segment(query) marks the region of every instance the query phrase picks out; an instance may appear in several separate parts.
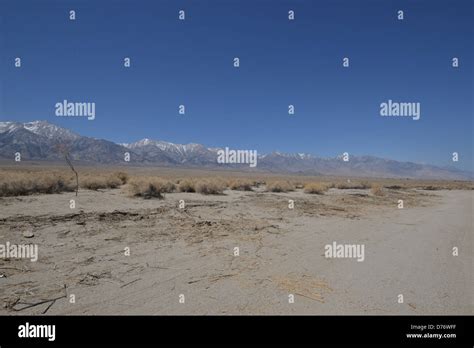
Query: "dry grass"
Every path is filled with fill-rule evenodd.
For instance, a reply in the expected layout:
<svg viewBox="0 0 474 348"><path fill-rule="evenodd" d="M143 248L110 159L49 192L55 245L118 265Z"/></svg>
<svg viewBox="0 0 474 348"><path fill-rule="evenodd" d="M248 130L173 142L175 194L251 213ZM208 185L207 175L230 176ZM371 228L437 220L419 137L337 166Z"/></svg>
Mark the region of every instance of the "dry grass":
<svg viewBox="0 0 474 348"><path fill-rule="evenodd" d="M395 190L399 190L403 188L402 186L398 185L388 185L383 187L386 187L384 188Z"/></svg>
<svg viewBox="0 0 474 348"><path fill-rule="evenodd" d="M129 175L127 173L120 171L119 172L115 172L113 175L120 179L120 180L122 184L126 184L129 179Z"/></svg>
<svg viewBox="0 0 474 348"><path fill-rule="evenodd" d="M384 194L383 187L379 184L372 184L371 191L372 194L376 196L383 196Z"/></svg>
<svg viewBox="0 0 474 348"><path fill-rule="evenodd" d="M172 181L166 180L163 189L164 191L162 192L169 193L176 192L177 188L176 183L175 185Z"/></svg>
<svg viewBox="0 0 474 348"><path fill-rule="evenodd" d="M179 192L196 192L198 182L205 181L200 186L200 191L206 194L210 192L222 192L222 183L214 186L220 186L216 188L206 182L220 181L227 181L232 190L243 190L254 189L262 185L267 185L266 190L272 192L285 192L292 191L296 188L304 188L315 182L325 185L329 188L336 187L340 189L371 189L372 184L379 184L386 195L391 190L409 190L413 189L428 190L474 190L474 181L446 180L381 179L351 178L351 182L347 182L348 177L314 176L300 176L254 173L230 172L219 172L203 170L180 169L172 168L124 167L83 167L75 167L79 174L79 181L82 188L97 190L111 188L115 188L128 183L130 179L145 177L158 177L170 182L169 187L164 190L168 192L175 182ZM12 196L63 192L68 191L73 192L75 177L66 165L7 165L1 165L0 172L0 196Z"/></svg>
<svg viewBox="0 0 474 348"><path fill-rule="evenodd" d="M129 180L127 187L129 195L135 197L142 197L146 199L152 198L156 198L160 199L164 198L163 193L168 193L173 192L177 189L174 183L167 180L161 178L151 177L136 177Z"/></svg>
<svg viewBox="0 0 474 348"><path fill-rule="evenodd" d="M255 184L254 182L250 180L240 179L234 179L229 182L229 187L231 190L246 191L252 191L252 186L256 185Z"/></svg>
<svg viewBox="0 0 474 348"><path fill-rule="evenodd" d="M21 196L35 194L48 194L66 192L71 192L75 190L75 185L72 176L59 173L2 173L0 176L0 197L9 196Z"/></svg>
<svg viewBox="0 0 474 348"><path fill-rule="evenodd" d="M120 187L123 183L123 181L118 177L114 175L112 175L110 176L105 178L105 181L108 188L116 188Z"/></svg>
<svg viewBox="0 0 474 348"><path fill-rule="evenodd" d="M107 185L106 178L102 177L99 177L87 176L83 178L79 177L79 186L82 188L92 190L106 189Z"/></svg>
<svg viewBox="0 0 474 348"><path fill-rule="evenodd" d="M371 188L371 184L370 183L366 181L361 181L363 182L353 183L340 183L336 185L336 188L341 189L367 189Z"/></svg>
<svg viewBox="0 0 474 348"><path fill-rule="evenodd" d="M196 192L196 186L195 182L189 179L184 179L186 180L181 180L178 185L178 188L179 192Z"/></svg>
<svg viewBox="0 0 474 348"><path fill-rule="evenodd" d="M426 185L428 186L423 186L422 188L423 190L427 190L432 191L439 190L442 188L432 185Z"/></svg>
<svg viewBox="0 0 474 348"><path fill-rule="evenodd" d="M22 172L2 172L0 175L0 196L18 196L36 194L40 193L44 194L48 194L66 192L71 192L75 190L75 184L73 175L64 171L24 171ZM105 173L89 174L84 175L79 173L79 184L81 188L86 189L95 190L111 188L116 188L122 185L124 180L128 180L124 176L116 174Z"/></svg>
<svg viewBox="0 0 474 348"><path fill-rule="evenodd" d="M302 182L298 181L297 182L293 182L295 188L298 189L304 189L307 184L308 184L310 183L306 183L306 184Z"/></svg>
<svg viewBox="0 0 474 348"><path fill-rule="evenodd" d="M267 182L266 189L266 191L271 192L285 192L294 191L295 187L288 181L269 181L271 182Z"/></svg>
<svg viewBox="0 0 474 348"><path fill-rule="evenodd" d="M79 184L81 188L92 190L95 190L111 188L119 188L122 184L122 180L114 174L106 176L96 176L88 175L83 178L79 177Z"/></svg>
<svg viewBox="0 0 474 348"><path fill-rule="evenodd" d="M129 179L129 175L127 173L119 171L120 172L106 173L88 173L84 175L79 175L79 184L81 188L92 190L107 189L109 188L114 189L119 187L127 183Z"/></svg>
<svg viewBox="0 0 474 348"><path fill-rule="evenodd" d="M225 191L226 186L224 182L218 179L200 179L196 184L196 192L207 195L208 194L223 194L224 189Z"/></svg>
<svg viewBox="0 0 474 348"><path fill-rule="evenodd" d="M323 194L329 189L328 185L321 183L314 182L312 183L307 183L304 187L304 191L305 193L314 194Z"/></svg>

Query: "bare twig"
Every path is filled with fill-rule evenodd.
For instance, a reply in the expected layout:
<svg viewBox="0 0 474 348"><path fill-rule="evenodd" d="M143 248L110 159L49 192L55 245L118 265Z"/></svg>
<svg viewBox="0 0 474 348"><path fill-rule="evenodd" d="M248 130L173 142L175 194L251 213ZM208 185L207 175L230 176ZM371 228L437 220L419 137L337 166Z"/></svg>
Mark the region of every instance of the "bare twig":
<svg viewBox="0 0 474 348"><path fill-rule="evenodd" d="M66 161L69 166L74 173L76 177L76 196L78 195L79 183L78 178L78 174L73 165L69 157L69 152L67 148L66 144L57 144L56 146L58 150L62 153L65 158Z"/></svg>
<svg viewBox="0 0 474 348"><path fill-rule="evenodd" d="M39 305L47 303L52 302L54 303L55 301L60 299L62 298L66 298L66 295L62 295L62 296L56 298L45 300L35 303L31 303L19 302L19 301L15 304L23 305L27 305L23 307L18 309L12 308L15 311L21 311L30 308L35 307ZM52 304L49 305L47 309L49 309L50 308Z"/></svg>
<svg viewBox="0 0 474 348"><path fill-rule="evenodd" d="M55 304L56 300L53 300L48 306L42 313L43 314L45 314L52 306L53 305Z"/></svg>
<svg viewBox="0 0 474 348"><path fill-rule="evenodd" d="M120 286L120 288L122 288L136 282L137 281L142 279L140 278L138 278L134 280Z"/></svg>
<svg viewBox="0 0 474 348"><path fill-rule="evenodd" d="M16 270L24 272L30 271L28 269L24 269L13 267L0 267L0 269L7 269Z"/></svg>
<svg viewBox="0 0 474 348"><path fill-rule="evenodd" d="M66 162L67 162L71 169L75 174L76 178L76 197L78 194L79 183L78 180L78 174L71 162L69 158L69 154L70 153L66 152L64 154Z"/></svg>
<svg viewBox="0 0 474 348"><path fill-rule="evenodd" d="M320 298L313 296L304 294L300 292L295 292L295 294L300 296L308 298L314 300L324 303L324 300L321 298Z"/></svg>
<svg viewBox="0 0 474 348"><path fill-rule="evenodd" d="M20 298L19 298L11 305L11 309L15 311L21 311L30 308L35 307L42 304L49 303L49 304L46 309L41 313L44 314L52 307L57 300L64 298L67 298L67 288L66 284L64 284L64 288L65 294L61 296L52 299L44 300L41 301L36 303L32 303L20 302ZM22 305L27 305L23 307L18 309L14 308L17 304Z"/></svg>

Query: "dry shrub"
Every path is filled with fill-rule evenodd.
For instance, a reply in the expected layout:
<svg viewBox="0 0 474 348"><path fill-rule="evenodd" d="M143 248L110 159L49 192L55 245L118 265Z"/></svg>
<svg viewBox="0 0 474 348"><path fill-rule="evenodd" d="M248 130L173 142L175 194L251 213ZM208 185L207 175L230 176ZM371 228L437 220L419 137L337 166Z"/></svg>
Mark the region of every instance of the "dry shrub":
<svg viewBox="0 0 474 348"><path fill-rule="evenodd" d="M384 186L388 189L399 190L403 188L402 186L398 185L390 185L388 186Z"/></svg>
<svg viewBox="0 0 474 348"><path fill-rule="evenodd" d="M44 175L36 185L36 192L50 194L54 193L67 192L71 192L75 190L75 186L73 180L72 182L72 177L68 178L64 177L60 175L59 176L53 175L54 176Z"/></svg>
<svg viewBox="0 0 474 348"><path fill-rule="evenodd" d="M176 191L176 184L171 181L166 180L163 185L162 192L165 193L171 193Z"/></svg>
<svg viewBox="0 0 474 348"><path fill-rule="evenodd" d="M19 196L43 193L41 194L48 194L66 192L71 192L75 190L75 186L71 176L65 175L58 173L20 173L16 172L11 174L2 174L0 177L0 196Z"/></svg>
<svg viewBox="0 0 474 348"><path fill-rule="evenodd" d="M119 171L120 172L115 172L113 175L119 179L121 179L120 180L122 184L126 184L129 179L129 175L127 173Z"/></svg>
<svg viewBox="0 0 474 348"><path fill-rule="evenodd" d="M442 189L441 187L437 187L432 185L430 185L422 187L423 190L438 190Z"/></svg>
<svg viewBox="0 0 474 348"><path fill-rule="evenodd" d="M371 191L372 194L376 196L383 196L384 194L382 186L378 184L372 184Z"/></svg>
<svg viewBox="0 0 474 348"><path fill-rule="evenodd" d="M131 178L128 183L128 191L131 196L140 197L147 199L152 198L156 198L160 199L164 198L163 193L167 193L172 192L176 189L175 184L171 182L160 178L146 177Z"/></svg>
<svg viewBox="0 0 474 348"><path fill-rule="evenodd" d="M266 191L271 192L283 192L294 191L294 187L290 182L286 181L271 181L267 183L266 187Z"/></svg>
<svg viewBox="0 0 474 348"><path fill-rule="evenodd" d="M252 185L253 187L255 182L247 180L242 179L238 179L236 180L231 180L229 184L229 188L232 190L245 191L252 191Z"/></svg>
<svg viewBox="0 0 474 348"><path fill-rule="evenodd" d="M185 180L180 180L178 187L179 192L196 192L196 188L195 187L196 185L194 181L187 179L183 179Z"/></svg>
<svg viewBox="0 0 474 348"><path fill-rule="evenodd" d="M301 189L305 188L306 185L304 183L300 182L296 182L295 181L294 186L296 189Z"/></svg>
<svg viewBox="0 0 474 348"><path fill-rule="evenodd" d="M79 183L81 188L92 190L97 190L102 189L113 188L111 189L117 188L124 184L124 180L128 180L128 176L126 177L120 174L127 174L118 172L107 175L101 174L88 174L84 176L80 177Z"/></svg>
<svg viewBox="0 0 474 348"><path fill-rule="evenodd" d="M81 178L79 183L81 188L92 190L104 189L108 188L107 179L106 177L100 176L87 176L83 178Z"/></svg>
<svg viewBox="0 0 474 348"><path fill-rule="evenodd" d="M196 186L196 192L203 194L222 194L226 187L225 183L223 181L216 179L208 179L204 180L204 179L197 182L195 188Z"/></svg>
<svg viewBox="0 0 474 348"><path fill-rule="evenodd" d="M369 182L365 181L357 183L340 183L335 186L339 189L367 189L371 188L371 184Z"/></svg>
<svg viewBox="0 0 474 348"><path fill-rule="evenodd" d="M116 188L122 185L123 184L122 180L118 177L114 175L111 175L105 179L107 187L110 188Z"/></svg>
<svg viewBox="0 0 474 348"><path fill-rule="evenodd" d="M266 185L266 181L263 179L259 179L254 181L254 185L255 187L259 187L263 185Z"/></svg>
<svg viewBox="0 0 474 348"><path fill-rule="evenodd" d="M323 193L329 189L328 185L314 182L315 183L307 183L304 187L304 191L305 193L314 194L325 194Z"/></svg>

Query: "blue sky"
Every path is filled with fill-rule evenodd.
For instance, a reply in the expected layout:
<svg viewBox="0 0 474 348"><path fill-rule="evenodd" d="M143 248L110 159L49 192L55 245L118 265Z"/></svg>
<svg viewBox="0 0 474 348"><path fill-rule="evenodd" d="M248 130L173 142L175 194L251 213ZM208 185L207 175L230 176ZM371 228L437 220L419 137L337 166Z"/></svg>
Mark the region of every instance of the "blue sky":
<svg viewBox="0 0 474 348"><path fill-rule="evenodd" d="M441 165L452 165L451 152L460 152L460 161L455 166L472 170L473 104L473 1L469 0L333 0L321 1L299 0L268 0L64 1L44 1L0 0L0 120L28 121L42 119L71 129L83 135L107 139L117 142L132 142L145 137L181 143L197 142L207 145L260 151L304 152L326 157L333 157L344 152ZM379 115L380 103L389 100L421 103L421 119L417 121L407 118L384 118ZM63 100L96 103L96 119L55 117L54 104ZM123 57L131 57L132 68L123 68ZM451 57L459 57L460 68L451 68ZM22 57L22 68L14 68L14 57ZM350 57L350 68L342 68L342 57ZM186 115L178 115L178 104L186 104ZM179 9L186 10L186 21L178 21ZM288 116L288 104L295 104L296 115ZM287 16L290 9L295 11L296 21L288 21ZM405 14L405 21L397 21L397 12L400 8ZM240 57L241 68L233 68L233 57ZM76 21L69 21L70 9L76 10Z"/></svg>

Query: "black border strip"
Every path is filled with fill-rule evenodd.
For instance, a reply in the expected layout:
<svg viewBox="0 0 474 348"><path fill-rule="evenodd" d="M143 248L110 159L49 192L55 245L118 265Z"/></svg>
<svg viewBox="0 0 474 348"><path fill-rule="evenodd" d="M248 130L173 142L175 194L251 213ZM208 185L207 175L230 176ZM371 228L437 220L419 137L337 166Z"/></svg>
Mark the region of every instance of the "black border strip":
<svg viewBox="0 0 474 348"><path fill-rule="evenodd" d="M17 345L23 346L38 343L52 345L83 344L118 345L122 344L134 346L148 344L184 344L188 345L207 344L227 345L232 344L283 344L287 345L304 344L336 344L349 345L360 344L423 345L428 346L441 345L474 347L474 327L473 316L0 316L0 344L2 348ZM38 325L55 325L55 342L50 342L45 338L18 338L19 326L26 323ZM457 338L406 338L410 333L455 333ZM427 329L421 332L411 328L411 325L433 325L431 330ZM436 329L437 325L456 325L454 329Z"/></svg>

